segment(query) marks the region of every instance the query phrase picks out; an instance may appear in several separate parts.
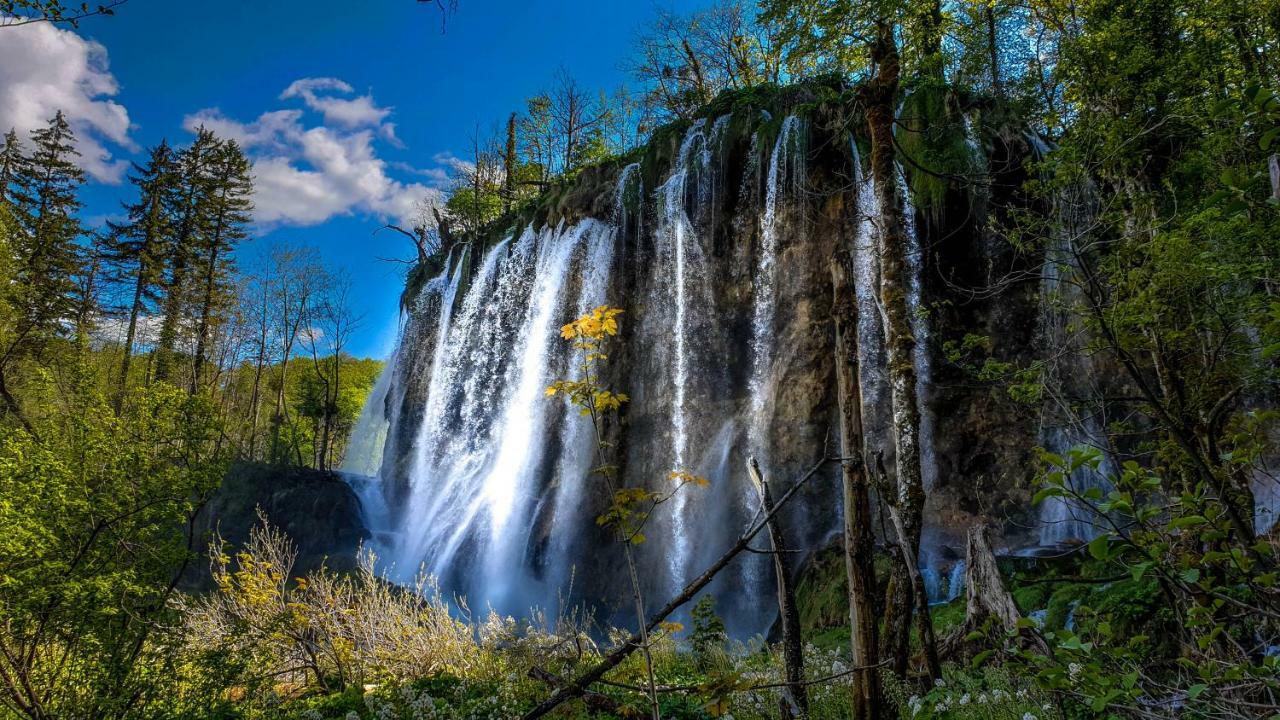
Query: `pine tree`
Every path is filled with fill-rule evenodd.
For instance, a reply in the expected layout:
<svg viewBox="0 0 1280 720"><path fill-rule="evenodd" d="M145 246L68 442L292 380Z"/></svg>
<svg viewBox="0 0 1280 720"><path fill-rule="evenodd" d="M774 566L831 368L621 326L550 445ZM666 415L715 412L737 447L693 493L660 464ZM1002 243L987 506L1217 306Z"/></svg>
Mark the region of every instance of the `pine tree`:
<svg viewBox="0 0 1280 720"><path fill-rule="evenodd" d="M7 289L16 312L15 325L0 355L0 396L9 410L21 418L21 411L8 383L13 364L21 358L41 352L50 341L66 335L69 323L75 321L83 307L78 279L83 272L82 252L77 243L82 230L75 214L81 207L76 193L86 177L74 160L79 155L74 146L74 134L64 115L59 111L46 126L31 133L33 153L17 163L12 172L10 196L18 227L12 238L11 252L15 263L13 281Z"/></svg>
<svg viewBox="0 0 1280 720"><path fill-rule="evenodd" d="M196 260L201 276L197 331L191 391L195 392L200 384L214 327L221 322L220 316L229 307L233 292L228 279L233 269L231 253L239 242L247 236L246 228L251 219L253 189L249 162L234 140L219 143L210 156L209 193L204 206L204 233L196 245L198 255Z"/></svg>
<svg viewBox="0 0 1280 720"><path fill-rule="evenodd" d="M151 150L146 165L134 164L129 180L138 190L138 201L123 205L129 219L123 224L109 224L110 232L106 245L105 259L116 269L115 278L129 283L132 287L125 338L117 388L117 411L120 399L128 386L130 368L139 321L149 302L157 299L159 288L163 282L164 263L173 226L169 212L171 204L170 200L177 186L177 156L164 140Z"/></svg>
<svg viewBox="0 0 1280 720"><path fill-rule="evenodd" d="M4 143L0 150L0 202L10 202L10 186L25 160L21 153L21 147L16 130L11 129L4 135Z"/></svg>
<svg viewBox="0 0 1280 720"><path fill-rule="evenodd" d="M172 382L174 375L175 349L190 301L189 274L197 253L197 246L201 234L205 232L206 206L210 190L211 162L220 143L212 132L200 127L193 143L179 154L177 180L174 192L169 195L169 214L172 219L173 230L167 251L167 275L164 283L163 317L156 349L155 379Z"/></svg>
<svg viewBox="0 0 1280 720"><path fill-rule="evenodd" d="M82 229L74 215L81 206L76 194L84 179L84 172L75 163L74 135L63 114L59 111L46 127L32 132L33 153L15 175L14 201L22 231L18 239L18 284L25 286L26 297L23 303L27 321L33 328L60 335L58 324L72 314L75 304L75 277L80 270L80 254L76 242Z"/></svg>

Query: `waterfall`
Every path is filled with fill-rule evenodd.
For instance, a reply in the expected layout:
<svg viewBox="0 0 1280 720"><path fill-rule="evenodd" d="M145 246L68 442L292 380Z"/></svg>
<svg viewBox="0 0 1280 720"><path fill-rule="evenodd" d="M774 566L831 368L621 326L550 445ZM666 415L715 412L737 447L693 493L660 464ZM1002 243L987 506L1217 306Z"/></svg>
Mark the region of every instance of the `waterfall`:
<svg viewBox="0 0 1280 720"><path fill-rule="evenodd" d="M374 385L351 432L338 473L351 485L360 501L361 519L365 527L383 529L388 525L389 511L382 488L376 477L381 466L390 423L385 411L387 399L398 362L399 347L389 358Z"/></svg>
<svg viewBox="0 0 1280 720"><path fill-rule="evenodd" d="M369 477L377 475L381 462L389 424L385 411L385 405L397 359L397 353L393 353L380 373L350 434L339 469L342 472Z"/></svg>
<svg viewBox="0 0 1280 720"><path fill-rule="evenodd" d="M688 400L691 368L695 351L691 346L694 334L689 313L691 304L706 308L705 260L697 230L685 207L693 174L693 198L700 200L706 197L709 173L705 171L710 159L704 119L700 119L690 127L682 141L675 167L665 183L657 189L660 213L657 230L658 260L662 267L668 297L654 298L656 302L670 305L660 312L658 320L669 328L672 344L668 351L668 371L673 393L673 400L670 410L672 471L686 471L689 458ZM669 502L670 531L674 542L667 559L672 588L682 587L687 574L690 555L690 528L685 526L688 492L679 492Z"/></svg>
<svg viewBox="0 0 1280 720"><path fill-rule="evenodd" d="M592 469L596 464L596 439L591 425L576 412L564 412L560 427L561 449L556 465L557 489L552 501L554 521L562 530L554 534L547 565L555 569L555 580L558 589L568 586L577 555L573 529L592 522L588 513L583 512L587 483L593 481ZM586 237L580 289L574 304L573 316L578 317L606 302L606 289L613 261L616 231L615 227L585 220ZM621 218L622 192L628 176L625 170L619 182L617 212ZM571 375L577 363L576 357L565 362Z"/></svg>
<svg viewBox="0 0 1280 720"><path fill-rule="evenodd" d="M763 431L770 425L769 409L775 328L777 294L778 214L783 185L788 178L796 180L804 176L804 153L794 151L793 144L801 142L802 120L793 114L784 119L769 161L763 213L760 222L760 244L754 282L751 346L752 370L749 388L751 425L749 440L755 453L767 464L769 447Z"/></svg>
<svg viewBox="0 0 1280 720"><path fill-rule="evenodd" d="M1255 502L1254 522L1255 532L1261 535L1269 532L1280 519L1280 482L1271 474L1260 469L1255 471L1251 485Z"/></svg>
<svg viewBox="0 0 1280 720"><path fill-rule="evenodd" d="M863 174L860 155L856 142L851 138L853 176L857 194L857 213L860 218L853 244L854 286L858 313L858 358L865 445L869 447L888 447L888 404L886 394L888 388L884 354L884 320L879 298L879 272L878 239L875 220L879 215L879 203L872 176Z"/></svg>
<svg viewBox="0 0 1280 720"><path fill-rule="evenodd" d="M423 568L479 611L489 606L506 613L522 613L554 596L573 564L575 530L583 523L584 488L590 480L594 442L589 424L561 403L545 400L542 393L553 380L574 375L576 366L569 347L558 338L560 326L604 301L613 262L616 227L588 219L569 226L529 228L490 247L477 264L470 262L470 246L447 260L444 272L426 284L411 314L412 339L408 329L362 412L347 460L348 479L360 495L383 574L403 582ZM386 413L408 385L420 386L421 415ZM412 438L400 463L380 463L378 446L403 435ZM418 366L401 361L407 342L430 343L429 355ZM616 211L621 220L626 185L637 175L634 168L620 177ZM547 515L564 519L561 532L549 534Z"/></svg>
<svg viewBox="0 0 1280 720"><path fill-rule="evenodd" d="M927 596L930 604L948 604L958 599L965 586L965 577L967 566L964 560L958 560L953 562L945 574L936 568L930 567L921 567L921 573Z"/></svg>
<svg viewBox="0 0 1280 720"><path fill-rule="evenodd" d="M858 329L860 381L862 388L864 433L869 447L887 447L892 439L888 431L888 383L884 344L889 331L887 319L880 302L879 241L874 219L881 213L874 178L862 172L860 155L856 142L850 138L854 180L858 196L858 213L861 218L854 241L853 253L855 293L859 311ZM937 466L934 451L934 417L928 401L932 383L932 362L929 349L930 331L927 313L923 303L924 257L915 223L915 210L899 167L898 179L903 205L903 230L907 245L906 257L909 276L907 298L912 333L915 340L912 359L916 375L916 400L920 416L919 437L921 476L926 492L936 484Z"/></svg>
<svg viewBox="0 0 1280 720"><path fill-rule="evenodd" d="M1099 375L1086 348L1088 338L1070 324L1069 316L1082 302L1078 285L1065 277L1074 269L1070 244L1075 237L1082 237L1093 216L1094 191L1087 186L1063 192L1055 201L1055 232L1046 251L1042 267L1040 332L1043 351L1051 357L1044 383L1056 405L1047 406L1040 433L1040 445L1050 452L1064 457L1075 446L1091 447L1102 453L1098 468L1080 467L1066 479L1075 491L1082 493L1095 488L1105 493L1111 490L1109 479L1115 470L1105 429L1105 403L1101 400L1103 393L1096 385ZM1100 534L1099 523L1092 510L1069 498L1049 497L1040 506L1040 545L1049 546L1090 541ZM1074 402L1064 399L1072 396L1085 398L1085 402Z"/></svg>
<svg viewBox="0 0 1280 720"><path fill-rule="evenodd" d="M915 209L911 200L911 194L899 165L898 170L899 191L903 200L904 232L907 244L906 258L909 274L907 300L914 340L913 353L913 363L916 374L916 397L919 416L919 445L921 478L926 493L934 488L937 478L937 466L934 450L934 418L929 400L932 383L932 361L929 349L930 335L928 311L923 302L923 289L925 260L916 227L915 218Z"/></svg>
<svg viewBox="0 0 1280 720"><path fill-rule="evenodd" d="M1091 447L1101 452L1101 461L1096 469L1087 465L1077 469L1066 478L1068 485L1081 495L1091 489L1097 489L1105 493L1111 490L1109 479L1114 473L1114 466L1107 449L1106 441L1094 416L1087 416L1083 421L1083 427L1059 426L1046 428L1042 435L1042 444L1047 451L1064 456L1073 448L1082 446ZM1040 545L1054 546L1070 543L1087 542L1097 537L1103 529L1094 511L1069 498L1051 497L1044 500L1041 509Z"/></svg>

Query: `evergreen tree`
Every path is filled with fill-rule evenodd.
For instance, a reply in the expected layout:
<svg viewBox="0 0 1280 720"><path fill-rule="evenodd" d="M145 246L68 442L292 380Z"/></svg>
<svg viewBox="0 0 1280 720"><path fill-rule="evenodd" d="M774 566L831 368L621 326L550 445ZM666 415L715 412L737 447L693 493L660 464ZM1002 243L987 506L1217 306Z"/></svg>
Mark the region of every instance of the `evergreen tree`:
<svg viewBox="0 0 1280 720"><path fill-rule="evenodd" d="M210 156L208 194L204 204L203 233L196 245L196 260L201 276L193 375L190 390L195 392L200 385L213 330L221 321L221 316L232 304L235 295L230 282L233 265L231 252L247 235L246 228L251 219L253 189L249 162L235 141L217 143Z"/></svg>
<svg viewBox="0 0 1280 720"><path fill-rule="evenodd" d="M167 247L173 228L169 202L177 184L177 157L166 141L152 149L145 165L134 164L130 181L138 190L138 201L124 205L128 220L121 224L110 224L110 233L106 245L105 259L116 268L115 278L127 282L131 288L125 339L117 389L117 406L128 385L130 368L139 322L149 302L156 300L162 283Z"/></svg>
<svg viewBox="0 0 1280 720"><path fill-rule="evenodd" d="M21 417L21 411L8 383L13 364L23 357L41 352L49 341L66 335L69 322L75 320L82 306L77 279L83 270L82 253L78 243L81 227L74 214L82 207L76 193L84 181L84 172L77 166L73 132L60 110L46 126L31 133L33 154L18 163L12 179L11 200L18 227L11 240L11 250L15 263L13 280L7 288L16 311L15 328L0 356L0 396L9 410Z"/></svg>
<svg viewBox="0 0 1280 720"><path fill-rule="evenodd" d="M206 230L207 206L210 190L211 165L220 143L213 133L201 126L193 143L179 154L177 181L173 192L169 196L169 209L173 230L167 251L167 273L164 284L163 316L156 349L155 379L165 381L174 381L175 351L190 302L189 275L196 260L198 239Z"/></svg>
<svg viewBox="0 0 1280 720"><path fill-rule="evenodd" d="M3 147L0 147L0 202L8 202L10 198L10 186L24 161L18 136L15 130L11 129L5 134Z"/></svg>

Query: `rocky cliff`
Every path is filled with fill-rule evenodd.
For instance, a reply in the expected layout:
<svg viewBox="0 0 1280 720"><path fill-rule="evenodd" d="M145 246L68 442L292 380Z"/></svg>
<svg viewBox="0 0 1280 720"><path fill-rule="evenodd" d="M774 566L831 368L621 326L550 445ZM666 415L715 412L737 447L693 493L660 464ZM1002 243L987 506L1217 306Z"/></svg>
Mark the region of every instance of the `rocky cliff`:
<svg viewBox="0 0 1280 720"><path fill-rule="evenodd" d="M661 489L676 468L709 477L710 488L686 490L657 510L640 551L647 593L659 598L679 587L736 539L758 502L744 470L747 457L757 456L770 479L783 486L833 449L837 430L829 257L841 253L853 259L861 314L859 340L868 446L892 469L880 317L875 300L876 207L862 159L868 150L855 90L835 81L724 96L696 119L660 129L646 146L630 156L582 171L550 190L534 205L414 272L407 289L402 339L372 407L388 430L377 482L362 495L383 557L393 560L392 576L412 573L421 562L450 589L509 613L567 598L595 602L607 614L623 606L618 551L593 520L605 504L601 483L591 476L593 444L588 423L541 392L554 379L573 376L574 364L557 328L583 311L603 302L625 309L623 333L608 362L608 385L632 397L606 431L625 484ZM1010 549L1040 541L1039 510L1030 506L1033 446L1056 438L1041 407L1012 400L1005 389L977 381L943 348L969 345L1002 362L1029 362L1044 354L1047 334L1040 252L1017 250L990 230L1010 213L1043 212L1020 194L1039 143L996 107L937 88L919 90L904 110L898 142L905 147L901 181L911 190L913 304L929 502L923 563L939 574L956 559L969 524L991 520ZM769 597L770 567L757 555L741 561L714 588L733 629L745 633L766 627L775 613L756 599ZM804 551L826 545L840 521L835 467L805 488L786 516L791 545Z"/></svg>
<svg viewBox="0 0 1280 720"><path fill-rule="evenodd" d="M231 467L221 486L196 517L194 536L197 549L203 551L217 535L234 547L243 546L260 513L267 521L287 534L298 552L293 574L301 576L322 566L340 572L355 570L358 547L370 536L362 521L360 503L352 487L336 474L311 469L242 462ZM207 560L203 555L190 566L182 584L187 590L207 590L212 583Z"/></svg>

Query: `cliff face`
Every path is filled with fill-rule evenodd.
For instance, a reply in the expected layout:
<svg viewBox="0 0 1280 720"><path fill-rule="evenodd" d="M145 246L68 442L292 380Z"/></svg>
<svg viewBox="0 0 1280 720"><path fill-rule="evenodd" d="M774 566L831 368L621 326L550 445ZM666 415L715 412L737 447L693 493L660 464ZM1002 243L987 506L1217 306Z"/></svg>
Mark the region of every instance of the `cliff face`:
<svg viewBox="0 0 1280 720"><path fill-rule="evenodd" d="M552 380L573 376L574 364L557 328L594 305L606 303L625 309L621 341L608 360L608 385L632 398L606 432L624 484L662 489L675 468L709 477L710 488L688 488L656 511L640 551L648 595L665 598L732 543L755 511L756 499L743 466L757 456L770 480L785 485L834 449L837 425L828 261L835 252L853 256L860 313L859 340L868 446L893 466L874 255L876 207L859 155L866 153L863 122L848 88L820 84L727 99L694 123L665 129L635 157L583 171L491 236L454 248L438 268L420 269L406 298L406 325L388 380L371 406L389 428L378 480L363 496L380 551L402 576L424 566L478 608L487 602L507 613L566 597L597 602L606 614L623 607L619 550L593 521L606 503L600 482L591 476L593 441L587 421L541 393ZM1038 258L1017 253L987 230L1004 213L1032 208L1018 194L1032 149L1020 133L994 129L976 106L962 111L958 99L947 95L947 113L923 132L956 135L972 172L940 178L924 157L903 165L904 184L930 187L925 206L913 209L913 303L929 500L924 563L940 571L954 559L969 525L984 518L1002 529L1006 547L1035 543L1038 511L1030 507L1031 449L1044 437L1037 409L1012 402L1004 391L978 383L943 356L946 343L978 335L997 359L1027 361L1040 356L1045 329ZM717 585L721 609L737 632L759 631L775 614L757 603L771 581L764 555L741 560ZM835 466L803 490L785 518L793 547L812 550L829 541L840 520Z"/></svg>
<svg viewBox="0 0 1280 720"><path fill-rule="evenodd" d="M297 551L293 576L301 576L322 566L338 572L353 571L356 567L358 548L370 536L361 519L360 503L352 487L335 474L309 469L253 463L237 463L231 467L218 490L197 516L194 527L196 549L203 552L216 534L233 547L242 547L248 540L251 528L257 523L259 511L273 525L289 536ZM207 560L203 555L189 567L183 580L185 590L206 590L213 587Z"/></svg>

